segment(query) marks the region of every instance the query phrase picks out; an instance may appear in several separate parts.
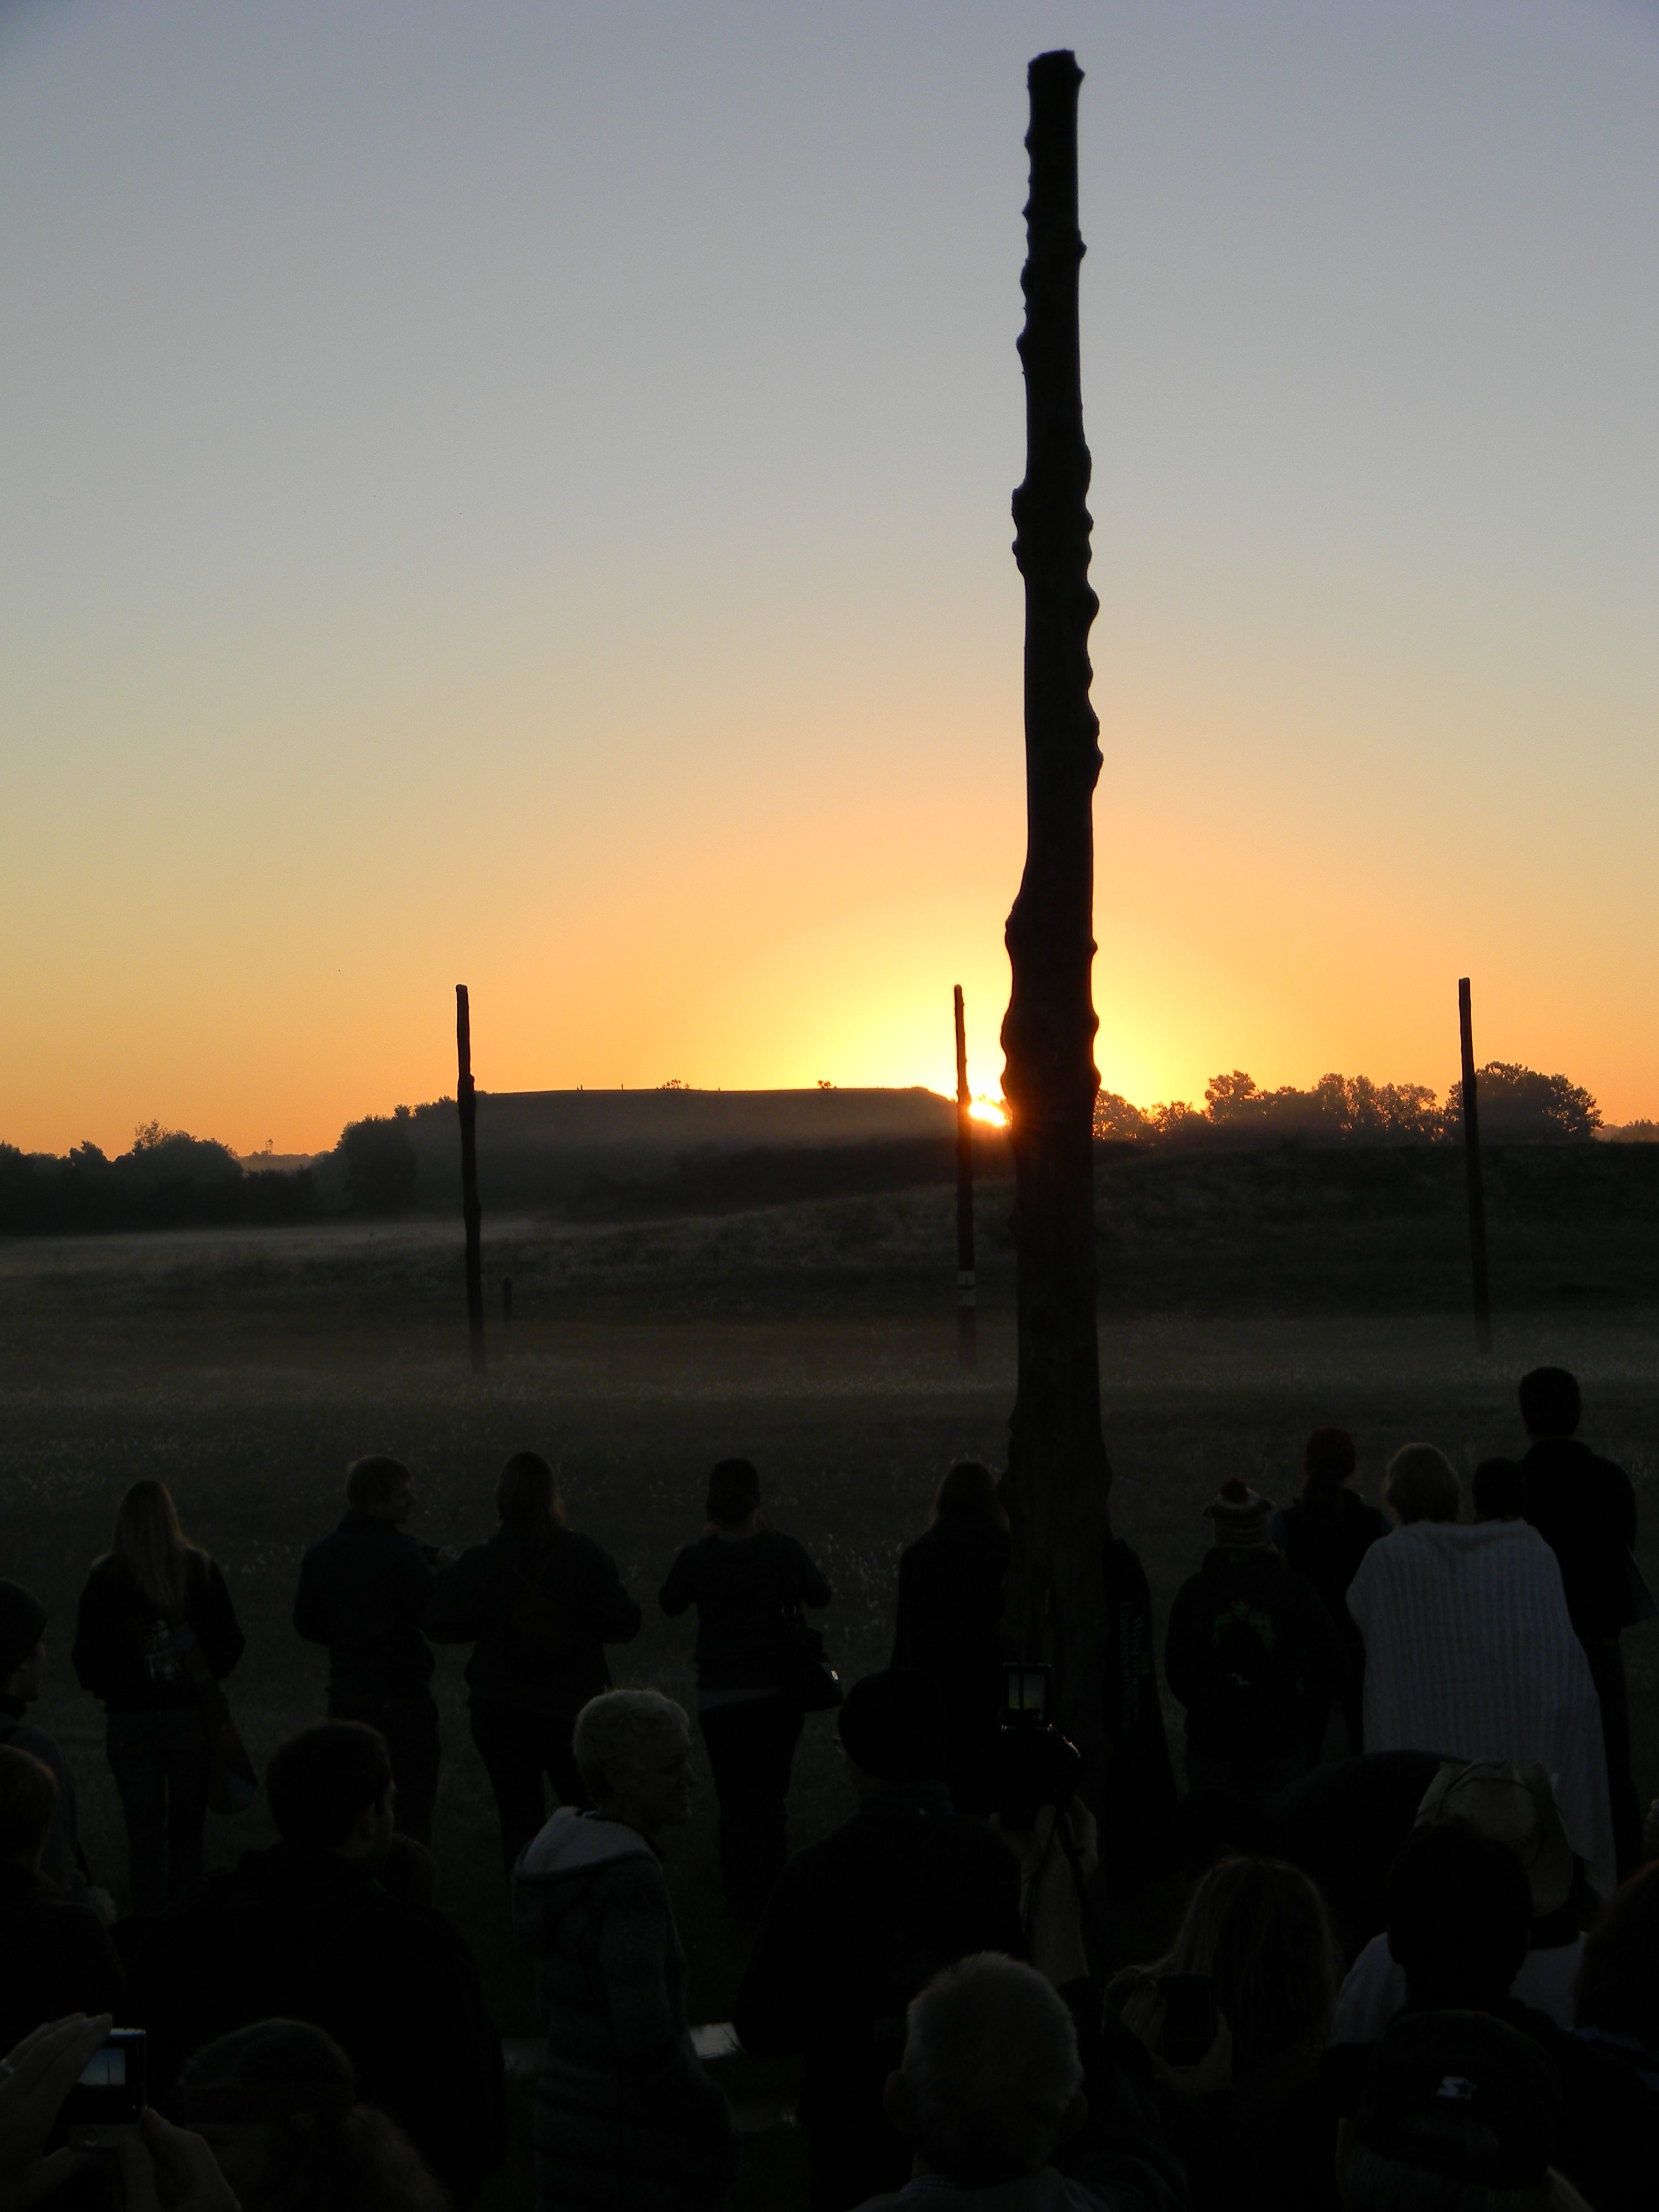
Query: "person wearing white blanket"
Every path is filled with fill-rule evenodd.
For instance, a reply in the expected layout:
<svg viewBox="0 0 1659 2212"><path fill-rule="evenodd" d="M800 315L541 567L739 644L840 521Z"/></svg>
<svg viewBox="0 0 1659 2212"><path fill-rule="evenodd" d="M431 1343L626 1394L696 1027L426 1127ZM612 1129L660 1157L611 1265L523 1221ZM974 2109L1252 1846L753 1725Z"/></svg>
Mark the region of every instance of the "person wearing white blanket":
<svg viewBox="0 0 1659 2212"><path fill-rule="evenodd" d="M1367 1750L1419 1749L1464 1761L1538 1763L1551 1777L1568 1839L1598 1895L1610 1895L1615 1885L1613 1842L1598 1701L1582 1645L1571 1628L1556 1556L1529 1524L1510 1521L1460 1525L1457 1475L1436 1447L1408 1444L1390 1462L1384 1499L1402 1525L1368 1550L1348 1594L1348 1608L1366 1644L1364 1734Z"/></svg>

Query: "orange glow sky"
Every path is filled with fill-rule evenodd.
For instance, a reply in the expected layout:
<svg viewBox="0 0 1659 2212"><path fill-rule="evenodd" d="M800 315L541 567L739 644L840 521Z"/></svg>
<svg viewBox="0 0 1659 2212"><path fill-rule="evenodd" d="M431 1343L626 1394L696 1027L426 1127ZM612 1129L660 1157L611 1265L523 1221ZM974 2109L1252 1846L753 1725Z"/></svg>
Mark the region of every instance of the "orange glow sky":
<svg viewBox="0 0 1659 2212"><path fill-rule="evenodd" d="M469 982L482 1085L951 1084L951 986L966 989L975 1090L1000 1090L1004 921L1023 854L1019 601L1007 501L1024 463L1018 358L1025 59L1070 43L1082 63L1085 410L1095 460L1099 1063L1104 1085L1138 1101L1195 1097L1218 1068L1305 1085L1328 1069L1446 1087L1455 1075L1455 977L1474 975L1479 1054L1569 1073L1617 1120L1659 1113L1651 845L1659 763L1658 15L1620 0L1321 1L570 8L548 0L157 0L0 6L0 1139L122 1149L150 1117L249 1149L325 1146L349 1117L453 1091L453 984Z"/></svg>

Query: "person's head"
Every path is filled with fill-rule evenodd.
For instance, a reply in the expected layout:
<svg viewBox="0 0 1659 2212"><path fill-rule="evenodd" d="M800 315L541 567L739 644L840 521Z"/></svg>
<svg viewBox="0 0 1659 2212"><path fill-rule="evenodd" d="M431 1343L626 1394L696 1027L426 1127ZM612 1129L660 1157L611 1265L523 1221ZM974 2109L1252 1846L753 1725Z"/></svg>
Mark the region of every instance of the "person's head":
<svg viewBox="0 0 1659 2212"><path fill-rule="evenodd" d="M386 1740L376 1729L359 1723L335 1720L318 1723L289 1738L273 1755L266 1770L265 1786L271 1817L279 1836L289 1844L321 1847L380 1866L386 1859L392 1838L395 1793Z"/></svg>
<svg viewBox="0 0 1659 2212"><path fill-rule="evenodd" d="M886 2110L924 2168L965 2189L992 2187L1035 2174L1048 2163L1056 2146L1083 2118L1082 2072L1071 2012L1050 1984L1032 1968L994 1953L966 1958L932 1980L910 2005L902 2066L887 2081Z"/></svg>
<svg viewBox="0 0 1659 2212"><path fill-rule="evenodd" d="M1582 1410L1581 1393L1576 1376L1561 1367L1544 1366L1528 1371L1518 1385L1519 1408L1528 1436L1539 1439L1571 1437L1578 1428Z"/></svg>
<svg viewBox="0 0 1659 2212"><path fill-rule="evenodd" d="M376 1454L360 1458L350 1464L346 1474L346 1498L351 1512L364 1518L401 1523L408 1519L413 1504L412 1477L405 1464L388 1455Z"/></svg>
<svg viewBox="0 0 1659 2212"><path fill-rule="evenodd" d="M838 1735L860 1794L884 1784L906 1784L939 1779L944 1775L946 1747L946 1718L943 1693L931 1676L916 1669L896 1668L860 1679L848 1692L838 1714Z"/></svg>
<svg viewBox="0 0 1659 2212"><path fill-rule="evenodd" d="M330 2036L309 2023L276 2018L246 2027L200 2049L187 2061L179 2081L179 2100L185 2125L204 2138L244 2212L444 2212L448 2200L406 2137L383 2113L359 2104L351 2062Z"/></svg>
<svg viewBox="0 0 1659 2212"><path fill-rule="evenodd" d="M1402 1526L1419 1522L1455 1522L1459 1515L1460 1492L1457 1474L1443 1451L1426 1443L1413 1443L1403 1447L1390 1459L1385 1477L1384 1501Z"/></svg>
<svg viewBox="0 0 1659 2212"><path fill-rule="evenodd" d="M708 1518L720 1528L742 1528L757 1511L760 1498L760 1478L755 1467L745 1459L730 1458L716 1462L708 1480L706 1506Z"/></svg>
<svg viewBox="0 0 1659 2212"><path fill-rule="evenodd" d="M1527 1875L1515 1853L1470 1828L1454 1822L1419 1826L1404 1841L1390 1873L1386 1903L1388 1948L1405 1976L1413 2008L1489 2009L1505 1997L1527 1955L1534 1908Z"/></svg>
<svg viewBox="0 0 1659 2212"><path fill-rule="evenodd" d="M171 1493L162 1483L146 1478L131 1485L118 1507L112 1543L112 1554L122 1563L143 1595L168 1612L179 1610L186 1600L191 1547L186 1543Z"/></svg>
<svg viewBox="0 0 1659 2212"><path fill-rule="evenodd" d="M1548 1917L1567 1903L1575 1884L1574 1860L1547 1770L1539 1763L1522 1768L1512 1763L1446 1761L1440 1767L1419 1805L1416 1825L1456 1824L1502 1846L1515 1857L1527 1876L1534 1919Z"/></svg>
<svg viewBox="0 0 1659 2212"><path fill-rule="evenodd" d="M1659 1861L1650 1863L1625 1883L1586 1936L1577 1987L1576 2024L1633 2039L1650 2052L1659 2054Z"/></svg>
<svg viewBox="0 0 1659 2212"><path fill-rule="evenodd" d="M42 1686L45 1655L46 1610L31 1594L15 1583L0 1580L0 1692L28 1704L39 1697Z"/></svg>
<svg viewBox="0 0 1659 2212"><path fill-rule="evenodd" d="M1323 1899L1308 1875L1287 1863L1256 1856L1225 1859L1205 1875L1189 1903L1177 1942L1162 1965L1164 1972L1207 1976L1214 1984L1217 2004L1232 2034L1236 2063L1244 2069L1285 2054L1320 2049L1328 2039L1343 1969Z"/></svg>
<svg viewBox="0 0 1659 2212"><path fill-rule="evenodd" d="M0 1746L0 1863L36 1871L57 1809L58 1792L56 1778L46 1764L12 1745Z"/></svg>
<svg viewBox="0 0 1659 2212"><path fill-rule="evenodd" d="M657 1692L616 1689L591 1699L577 1715L572 1753L598 1814L632 1826L648 1839L690 1818L693 1790L690 1726L683 1708Z"/></svg>
<svg viewBox="0 0 1659 2212"><path fill-rule="evenodd" d="M933 1524L969 1532L988 1530L1006 1532L1009 1518L1000 1499L999 1480L988 1468L977 1461L962 1460L952 1465L941 1480L936 1495L933 1517Z"/></svg>
<svg viewBox="0 0 1659 2212"><path fill-rule="evenodd" d="M1507 2024L1468 2009L1407 2015L1386 2027L1374 2048L1358 2112L1340 2128L1336 2178L1346 2212L1547 2212L1556 2194L1549 2163L1560 2124L1561 2091L1557 2070L1540 2046Z"/></svg>
<svg viewBox="0 0 1659 2212"><path fill-rule="evenodd" d="M1272 1501L1254 1491L1237 1476L1224 1482L1215 1499L1205 1510L1205 1516L1213 1525L1213 1544L1222 1549L1264 1550L1271 1548Z"/></svg>
<svg viewBox="0 0 1659 2212"><path fill-rule="evenodd" d="M563 1510L554 1472L549 1462L538 1454L522 1450L513 1455L503 1465L497 1484L496 1507L502 1526L532 1539L544 1536L563 1522Z"/></svg>
<svg viewBox="0 0 1659 2212"><path fill-rule="evenodd" d="M1519 1464L1507 1458L1495 1457L1482 1461L1476 1468L1470 1484L1474 1516L1479 1522L1523 1519L1526 1508L1526 1477Z"/></svg>
<svg viewBox="0 0 1659 2212"><path fill-rule="evenodd" d="M1303 1500L1309 1504L1334 1504L1337 1496L1354 1474L1357 1462L1354 1442L1349 1432L1335 1427L1322 1427L1310 1433L1304 1449Z"/></svg>

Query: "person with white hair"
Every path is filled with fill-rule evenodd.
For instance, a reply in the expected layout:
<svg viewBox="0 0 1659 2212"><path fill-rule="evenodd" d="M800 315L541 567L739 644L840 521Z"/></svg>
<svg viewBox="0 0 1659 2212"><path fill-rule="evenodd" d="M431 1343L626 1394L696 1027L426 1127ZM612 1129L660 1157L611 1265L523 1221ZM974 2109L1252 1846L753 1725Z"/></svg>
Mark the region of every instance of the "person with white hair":
<svg viewBox="0 0 1659 2212"><path fill-rule="evenodd" d="M654 2212L713 2212L735 2175L735 2140L730 2108L694 2055L684 2007L686 1966L658 1850L665 1830L689 1819L693 1789L690 1726L681 1707L653 1691L619 1690L590 1699L576 1717L572 1749L592 1808L559 1808L525 1850L514 1874L514 1925L535 1962L538 2001L548 2034L535 2125L537 2202L541 2212L623 2212L649 2203Z"/></svg>
<svg viewBox="0 0 1659 2212"><path fill-rule="evenodd" d="M956 2212L1188 2212L1186 2172L1165 2143L1146 2052L1114 2014L1104 2014L1099 1990L1089 1973L1083 1930L1082 1893L1097 1863L1093 1818L1079 1804L1060 1815L1045 1808L1033 1837L1004 1837L1019 1856L1029 1902L1026 1965L994 1952L974 1954L936 1976L909 2004L902 2060L885 2087L888 2114L913 2151L912 2179L903 2191L868 2199L861 2212L909 2212L918 2197L946 2196Z"/></svg>

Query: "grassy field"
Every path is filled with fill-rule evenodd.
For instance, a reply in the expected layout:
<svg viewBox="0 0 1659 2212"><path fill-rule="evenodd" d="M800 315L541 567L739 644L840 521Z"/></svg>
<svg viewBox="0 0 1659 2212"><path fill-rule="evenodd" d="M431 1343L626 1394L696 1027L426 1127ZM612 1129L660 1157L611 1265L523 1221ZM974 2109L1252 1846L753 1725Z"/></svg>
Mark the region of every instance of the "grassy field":
<svg viewBox="0 0 1659 2212"><path fill-rule="evenodd" d="M613 1550L647 1612L640 1640L616 1656L618 1681L657 1686L690 1703L691 1625L665 1621L651 1601L676 1548L699 1529L702 1478L715 1456L740 1450L761 1466L772 1521L802 1538L835 1584L831 1655L849 1676L885 1662L898 1546L924 1525L932 1487L953 1455L1000 1456L1013 1379L1004 1200L992 1194L986 1231L991 1293L975 1375L956 1369L945 1191L623 1227L490 1224L489 1274L514 1276L516 1326L481 1383L466 1372L455 1236L429 1224L45 1242L0 1246L0 1483L6 1507L0 1572L34 1588L51 1608L53 1649L40 1717L65 1743L78 1778L88 1851L119 1891L125 1870L118 1808L101 1753L101 1714L76 1687L67 1658L77 1592L124 1485L142 1474L168 1482L191 1534L224 1565L251 1647L230 1693L256 1759L322 1707L325 1656L293 1637L288 1617L301 1551L336 1521L345 1463L369 1449L397 1452L416 1470L419 1535L454 1548L488 1534L494 1473L510 1449L532 1445L559 1466L571 1520ZM1286 1497L1309 1427L1337 1421L1359 1440L1362 1490L1375 1496L1387 1454L1417 1436L1439 1442L1462 1466L1518 1445L1512 1384L1523 1367L1548 1358L1575 1366L1585 1382L1588 1435L1632 1469L1643 1496L1645 1569L1659 1581L1655 1448L1659 1380L1655 1312L1630 1301L1535 1296L1480 1362L1462 1314L1413 1310L1412 1284L1355 1313L1329 1296L1288 1298L1278 1314L1247 1267L1232 1310L1137 1311L1122 1294L1109 1300L1101 1348L1115 1526L1138 1547L1164 1604L1205 1546L1201 1507L1229 1473ZM461 1652L441 1652L437 1680L447 1750L435 1833L446 1905L474 1944L504 2034L534 2032L529 1975L507 1926L489 1799L465 1723ZM718 1907L709 1803L670 1846L670 1874L691 1959L694 2016L726 2018L742 1958ZM828 1718L809 1720L791 1810L796 1839L811 1839L847 1815ZM1640 1788L1659 1792L1659 1635L1628 1638ZM801 2147L781 2134L755 2142L744 2203L795 2202ZM263 1808L209 1833L216 1859L268 1838ZM523 2203L521 2171L496 2185L490 2204Z"/></svg>

